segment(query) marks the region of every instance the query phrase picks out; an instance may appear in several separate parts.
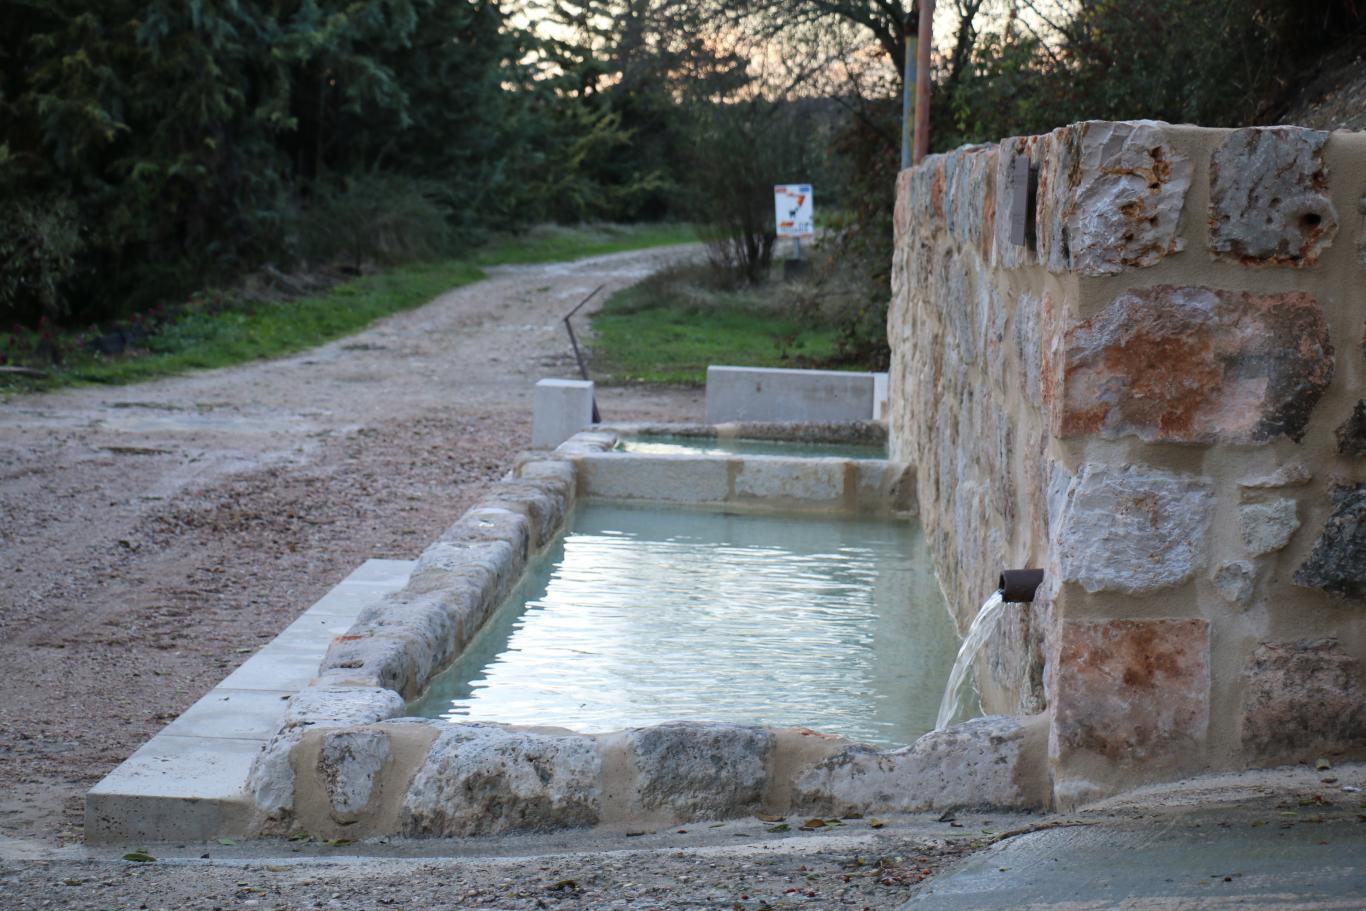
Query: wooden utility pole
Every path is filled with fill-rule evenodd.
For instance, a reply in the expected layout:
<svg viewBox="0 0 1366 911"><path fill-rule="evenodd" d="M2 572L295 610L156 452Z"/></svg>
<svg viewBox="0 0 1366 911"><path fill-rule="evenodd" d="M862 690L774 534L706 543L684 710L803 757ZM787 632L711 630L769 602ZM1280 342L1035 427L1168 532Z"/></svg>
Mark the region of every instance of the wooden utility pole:
<svg viewBox="0 0 1366 911"><path fill-rule="evenodd" d="M902 116L901 159L900 166L903 170L912 166L914 154L914 98L917 90L918 22L919 9L917 0L912 0L912 6L903 23L904 50Z"/></svg>
<svg viewBox="0 0 1366 911"><path fill-rule="evenodd" d="M933 37L932 26L935 8L935 0L920 0L919 4L918 62L916 70L916 89L914 163L918 164L929 151L929 119L931 66L930 61Z"/></svg>

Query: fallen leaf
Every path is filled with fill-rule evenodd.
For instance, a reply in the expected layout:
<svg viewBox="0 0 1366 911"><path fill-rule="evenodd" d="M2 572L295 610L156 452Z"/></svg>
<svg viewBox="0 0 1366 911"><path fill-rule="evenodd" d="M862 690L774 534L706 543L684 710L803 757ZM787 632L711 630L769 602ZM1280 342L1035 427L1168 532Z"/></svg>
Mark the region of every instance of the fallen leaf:
<svg viewBox="0 0 1366 911"><path fill-rule="evenodd" d="M769 833L781 833L790 831L790 826L785 823L781 823L765 830Z"/></svg>
<svg viewBox="0 0 1366 911"><path fill-rule="evenodd" d="M280 873L289 871L289 867L284 865L266 865L265 869L270 872Z"/></svg>
<svg viewBox="0 0 1366 911"><path fill-rule="evenodd" d="M157 858L144 851L135 851L123 855L122 859L134 862L143 863L155 862Z"/></svg>
<svg viewBox="0 0 1366 911"><path fill-rule="evenodd" d="M786 816L773 814L757 813L756 818L764 822L775 823L783 821Z"/></svg>
<svg viewBox="0 0 1366 911"><path fill-rule="evenodd" d="M233 839L224 837L216 840L220 845L229 846L236 846L237 842Z"/></svg>
<svg viewBox="0 0 1366 911"><path fill-rule="evenodd" d="M827 826L827 822L823 819L819 818L812 818L805 821L801 828L808 829L815 829Z"/></svg>
<svg viewBox="0 0 1366 911"><path fill-rule="evenodd" d="M1320 758L1316 760L1315 767L1316 771L1324 771L1332 768L1331 762L1324 758Z"/></svg>
<svg viewBox="0 0 1366 911"><path fill-rule="evenodd" d="M870 818L868 821L870 828L877 829L883 828L886 824L885 822L877 818Z"/></svg>
<svg viewBox="0 0 1366 911"><path fill-rule="evenodd" d="M575 892L580 891L580 887L574 879L563 879L547 887L547 891L560 891Z"/></svg>
<svg viewBox="0 0 1366 911"><path fill-rule="evenodd" d="M71 878L63 880L64 885L71 886L78 886L83 884L84 880Z"/></svg>

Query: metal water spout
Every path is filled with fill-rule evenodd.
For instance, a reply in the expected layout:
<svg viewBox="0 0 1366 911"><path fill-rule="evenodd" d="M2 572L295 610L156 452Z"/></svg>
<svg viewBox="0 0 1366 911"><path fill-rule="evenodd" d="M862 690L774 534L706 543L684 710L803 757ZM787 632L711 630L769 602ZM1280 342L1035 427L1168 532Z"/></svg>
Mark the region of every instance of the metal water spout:
<svg viewBox="0 0 1366 911"><path fill-rule="evenodd" d="M1043 569L1015 569L1001 571L998 588L1002 595L1002 600L1008 603L1025 603L1033 601L1036 593L1044 578Z"/></svg>

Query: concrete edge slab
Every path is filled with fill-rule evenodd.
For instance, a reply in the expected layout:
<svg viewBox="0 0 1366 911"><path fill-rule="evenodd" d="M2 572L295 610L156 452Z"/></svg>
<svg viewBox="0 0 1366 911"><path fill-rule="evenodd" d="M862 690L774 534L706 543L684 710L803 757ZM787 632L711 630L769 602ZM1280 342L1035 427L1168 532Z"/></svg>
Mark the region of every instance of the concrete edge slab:
<svg viewBox="0 0 1366 911"><path fill-rule="evenodd" d="M369 559L271 641L100 781L86 796L85 835L90 844L155 838L199 840L219 835L243 834L250 824L253 808L245 790L255 759L279 727L291 696L310 683L331 638L341 631L369 604L404 585L415 563L411 561Z"/></svg>

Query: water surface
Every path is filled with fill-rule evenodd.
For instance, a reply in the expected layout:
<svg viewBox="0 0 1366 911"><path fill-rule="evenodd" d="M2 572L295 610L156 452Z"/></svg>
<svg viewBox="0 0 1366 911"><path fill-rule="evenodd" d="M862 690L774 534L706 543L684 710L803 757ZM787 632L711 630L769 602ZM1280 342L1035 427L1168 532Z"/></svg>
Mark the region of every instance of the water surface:
<svg viewBox="0 0 1366 911"><path fill-rule="evenodd" d="M424 717L554 725L590 733L677 720L703 720L807 727L881 745L907 744L932 727L958 643L917 525L903 522L740 515L587 503L576 510L569 533L542 558L462 655L410 709Z"/></svg>

